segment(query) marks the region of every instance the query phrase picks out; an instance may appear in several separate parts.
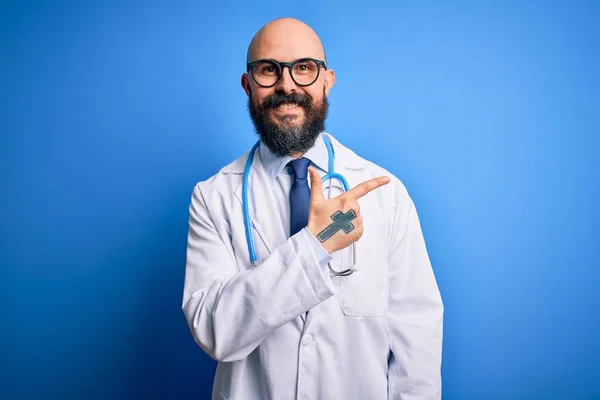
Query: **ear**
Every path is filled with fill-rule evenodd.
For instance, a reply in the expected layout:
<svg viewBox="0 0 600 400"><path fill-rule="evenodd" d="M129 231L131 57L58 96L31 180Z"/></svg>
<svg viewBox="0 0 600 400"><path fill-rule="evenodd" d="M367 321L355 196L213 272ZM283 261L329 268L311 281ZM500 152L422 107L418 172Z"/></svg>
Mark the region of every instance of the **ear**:
<svg viewBox="0 0 600 400"><path fill-rule="evenodd" d="M246 93L248 97L251 97L251 88L249 78L250 80L248 73L243 73L241 77L241 83L242 87Z"/></svg>
<svg viewBox="0 0 600 400"><path fill-rule="evenodd" d="M325 92L327 96L334 85L335 83L335 73L332 69L327 69L325 75Z"/></svg>

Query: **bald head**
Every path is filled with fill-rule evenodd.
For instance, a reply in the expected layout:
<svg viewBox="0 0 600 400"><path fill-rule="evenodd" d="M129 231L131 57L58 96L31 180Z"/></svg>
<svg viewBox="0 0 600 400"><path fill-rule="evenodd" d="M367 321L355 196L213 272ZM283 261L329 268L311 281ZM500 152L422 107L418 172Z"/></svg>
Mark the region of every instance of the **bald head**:
<svg viewBox="0 0 600 400"><path fill-rule="evenodd" d="M326 61L325 52L322 43L315 31L303 22L292 18L279 18L268 23L259 30L250 42L247 53L247 63L258 59L267 58L275 59L277 61L292 61L301 58L310 57Z"/></svg>
<svg viewBox="0 0 600 400"><path fill-rule="evenodd" d="M296 62L302 59L314 59L326 62L326 55L320 39L313 29L301 21L291 18L281 18L269 22L259 30L250 42L247 53L247 63L263 59L271 59L279 63L286 63L284 67L266 63L254 63L252 69L241 74L241 84L248 97L248 106L256 131L264 142L274 154L297 157L312 147L319 134L324 130L328 109L328 95L335 82L335 72L319 62ZM290 73L283 73L285 67Z"/></svg>

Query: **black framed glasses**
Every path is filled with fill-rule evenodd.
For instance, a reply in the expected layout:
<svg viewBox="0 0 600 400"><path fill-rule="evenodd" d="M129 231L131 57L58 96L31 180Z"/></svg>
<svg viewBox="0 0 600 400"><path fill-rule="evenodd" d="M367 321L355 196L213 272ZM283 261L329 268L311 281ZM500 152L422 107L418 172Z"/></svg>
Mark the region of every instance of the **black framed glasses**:
<svg viewBox="0 0 600 400"><path fill-rule="evenodd" d="M252 76L255 82L261 87L268 88L275 86L281 79L284 67L288 67L291 78L298 86L311 86L318 78L322 66L326 71L327 67L324 61L311 58L302 58L292 62L280 62L270 59L261 59L247 63L247 70Z"/></svg>

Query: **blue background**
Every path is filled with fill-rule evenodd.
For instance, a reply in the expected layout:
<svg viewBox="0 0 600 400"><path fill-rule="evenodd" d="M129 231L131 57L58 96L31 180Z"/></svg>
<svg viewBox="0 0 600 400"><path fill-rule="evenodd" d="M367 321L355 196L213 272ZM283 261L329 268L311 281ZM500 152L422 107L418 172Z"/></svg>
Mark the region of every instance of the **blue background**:
<svg viewBox="0 0 600 400"><path fill-rule="evenodd" d="M599 283L600 253L599 215L600 15L599 2L568 1L360 2L217 2L3 1L0 14L0 32L1 350L0 399L58 398L209 398L215 365L191 339L181 308L189 199L195 182L205 179L248 149L256 141L240 82L248 41L265 22L282 15L305 20L320 34L338 81L332 91L328 131L361 155L389 169L404 181L417 205L446 308L443 371L444 399L600 399Z"/></svg>

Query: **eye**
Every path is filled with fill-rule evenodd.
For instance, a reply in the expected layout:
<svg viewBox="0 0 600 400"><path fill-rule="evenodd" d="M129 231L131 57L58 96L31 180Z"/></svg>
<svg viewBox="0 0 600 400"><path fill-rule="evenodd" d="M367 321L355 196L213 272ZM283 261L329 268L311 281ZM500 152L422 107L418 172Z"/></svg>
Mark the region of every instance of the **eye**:
<svg viewBox="0 0 600 400"><path fill-rule="evenodd" d="M299 63L294 66L294 72L301 74L310 74L316 71L316 66L313 62L309 61L304 61Z"/></svg>
<svg viewBox="0 0 600 400"><path fill-rule="evenodd" d="M257 74L263 76L271 76L276 75L280 72L279 71L276 65L271 62L262 62L258 64L257 64L254 69L255 74Z"/></svg>

